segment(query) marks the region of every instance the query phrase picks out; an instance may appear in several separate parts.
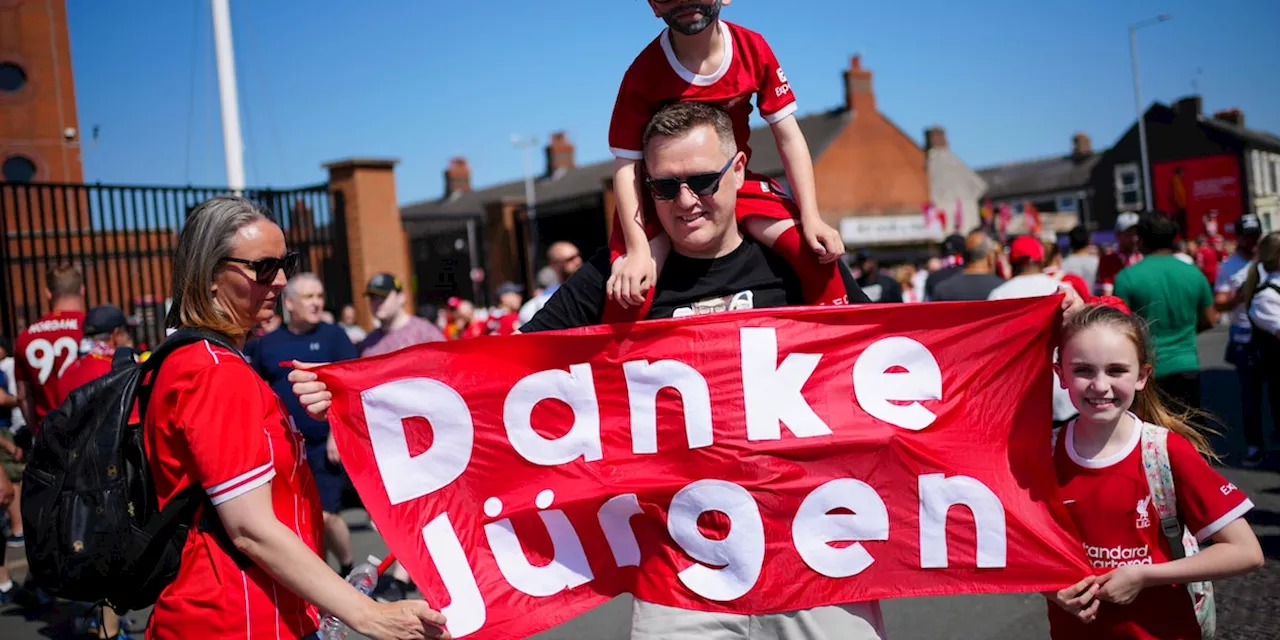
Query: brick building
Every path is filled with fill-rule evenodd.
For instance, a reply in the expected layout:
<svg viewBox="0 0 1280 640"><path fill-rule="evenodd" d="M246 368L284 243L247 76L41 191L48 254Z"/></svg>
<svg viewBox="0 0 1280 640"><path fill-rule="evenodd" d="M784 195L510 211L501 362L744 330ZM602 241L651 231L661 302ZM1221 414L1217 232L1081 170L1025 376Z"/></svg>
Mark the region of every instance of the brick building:
<svg viewBox="0 0 1280 640"><path fill-rule="evenodd" d="M576 163L574 146L564 132L555 132L545 150L546 164L535 180L534 254L530 261L524 180L516 180L481 189L472 188L468 160L455 157L445 171L445 193L438 199L402 205L400 214L410 237L421 302L439 302L454 294L482 300L487 289L507 279L530 283L544 259L545 248L554 241L570 240L588 255L606 243L614 207L611 160L581 166ZM797 117L814 159L818 206L825 221L843 232L848 246L880 245L890 249L923 251L942 234L914 228L923 226L922 205L930 202L936 185L930 183L928 152L877 109L871 73L856 55L843 73L845 103L833 109ZM785 182L785 172L769 126L753 128L750 141L753 153L750 169ZM956 158L944 171L962 170L970 175L953 176L952 183L982 186L979 179ZM484 283L473 285L470 275L483 275ZM968 188L975 204L978 189ZM938 205L955 208L954 201Z"/></svg>
<svg viewBox="0 0 1280 640"><path fill-rule="evenodd" d="M39 181L73 183L82 182L80 141L65 3L57 0L6 0L0 3L0 160L3 180L16 182Z"/></svg>

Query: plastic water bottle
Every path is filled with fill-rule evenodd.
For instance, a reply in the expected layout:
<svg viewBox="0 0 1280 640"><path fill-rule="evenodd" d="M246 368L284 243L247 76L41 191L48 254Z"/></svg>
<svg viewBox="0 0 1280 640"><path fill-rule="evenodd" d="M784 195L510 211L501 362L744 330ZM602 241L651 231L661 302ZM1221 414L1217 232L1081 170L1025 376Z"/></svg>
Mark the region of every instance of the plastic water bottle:
<svg viewBox="0 0 1280 640"><path fill-rule="evenodd" d="M375 557L369 556L366 561L354 567L345 578L349 583L366 596L370 595L375 588L378 580L378 572L377 568L381 561ZM321 620L319 634L321 640L345 640L350 630L346 624L331 614L327 614Z"/></svg>

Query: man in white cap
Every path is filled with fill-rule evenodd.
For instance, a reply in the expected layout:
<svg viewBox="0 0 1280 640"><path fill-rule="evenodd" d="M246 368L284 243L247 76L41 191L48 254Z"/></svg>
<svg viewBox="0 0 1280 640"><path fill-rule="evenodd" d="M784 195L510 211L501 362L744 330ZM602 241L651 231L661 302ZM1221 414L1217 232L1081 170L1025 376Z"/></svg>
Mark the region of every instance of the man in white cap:
<svg viewBox="0 0 1280 640"><path fill-rule="evenodd" d="M1141 260L1142 256L1138 249L1136 228L1140 220L1139 214L1135 212L1123 212L1118 215L1115 224L1115 232L1118 245L1117 249L1108 252L1100 258L1097 270L1097 290L1102 295L1113 295L1115 279L1121 270L1136 263Z"/></svg>

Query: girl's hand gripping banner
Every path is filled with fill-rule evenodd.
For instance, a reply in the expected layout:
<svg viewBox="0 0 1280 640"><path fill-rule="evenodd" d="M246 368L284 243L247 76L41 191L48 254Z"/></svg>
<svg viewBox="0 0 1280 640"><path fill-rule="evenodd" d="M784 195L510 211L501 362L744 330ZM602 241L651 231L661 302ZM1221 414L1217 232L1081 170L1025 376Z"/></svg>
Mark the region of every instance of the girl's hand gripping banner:
<svg viewBox="0 0 1280 640"><path fill-rule="evenodd" d="M334 395L329 415L344 464L387 546L402 560L426 599L447 616L454 637L522 638L565 621L624 592L654 603L690 609L746 613L779 612L836 603L920 595L1046 591L1070 585L1091 571L1056 493L1050 454L1052 355L1061 297L977 303L776 309L426 345L375 358L333 364L317 370Z"/></svg>

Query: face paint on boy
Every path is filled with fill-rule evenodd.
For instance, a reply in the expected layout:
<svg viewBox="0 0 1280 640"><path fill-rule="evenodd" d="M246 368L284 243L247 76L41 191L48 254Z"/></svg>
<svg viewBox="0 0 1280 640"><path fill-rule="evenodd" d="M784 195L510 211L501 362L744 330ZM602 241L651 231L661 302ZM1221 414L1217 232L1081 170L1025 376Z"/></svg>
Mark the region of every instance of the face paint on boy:
<svg viewBox="0 0 1280 640"><path fill-rule="evenodd" d="M679 4L662 15L663 19L671 29L681 34L688 36L696 35L715 22L718 18L722 4L722 0L715 0L710 3L699 3ZM700 15L696 20L685 22L680 17L695 14Z"/></svg>

